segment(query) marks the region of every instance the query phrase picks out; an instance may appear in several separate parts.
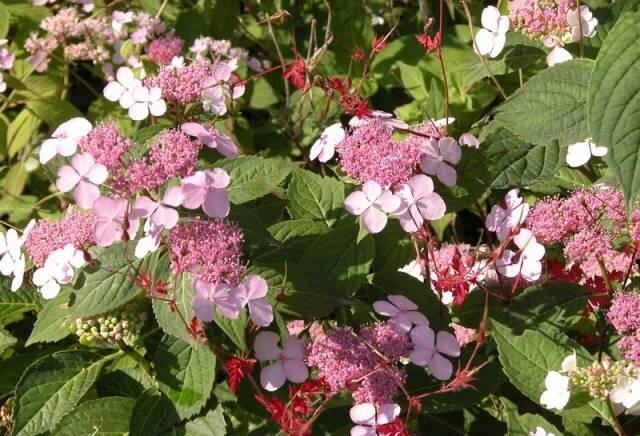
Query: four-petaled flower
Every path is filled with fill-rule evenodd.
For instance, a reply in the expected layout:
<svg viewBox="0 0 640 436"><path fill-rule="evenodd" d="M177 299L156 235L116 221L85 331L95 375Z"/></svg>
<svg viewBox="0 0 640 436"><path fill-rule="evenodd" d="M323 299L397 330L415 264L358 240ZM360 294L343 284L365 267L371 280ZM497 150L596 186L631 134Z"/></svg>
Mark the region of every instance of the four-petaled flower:
<svg viewBox="0 0 640 436"><path fill-rule="evenodd" d="M236 319L241 309L236 299L232 296L233 287L224 283L214 284L198 279L193 282L194 296L192 302L192 308L196 317L204 322L210 322L215 318L216 307L223 316L229 319Z"/></svg>
<svg viewBox="0 0 640 436"><path fill-rule="evenodd" d="M615 385L610 394L611 401L616 404L620 404L627 409L631 408L640 402L640 379L626 376L623 375L618 378Z"/></svg>
<svg viewBox="0 0 640 436"><path fill-rule="evenodd" d="M92 155L88 153L74 155L71 159L71 165L62 166L58 171L58 178L56 181L56 187L62 192L68 192L75 188L73 196L78 206L83 209L90 209L95 201L100 195L98 185L104 183L108 176L107 168L103 164L96 163Z"/></svg>
<svg viewBox="0 0 640 436"><path fill-rule="evenodd" d="M162 97L162 90L158 87L153 87L149 88L144 86L137 86L132 91L133 102L128 109L128 113L130 118L135 121L140 121L146 119L150 113L154 116L162 116L166 111L166 104Z"/></svg>
<svg viewBox="0 0 640 436"><path fill-rule="evenodd" d="M401 186L394 193L402 199L402 204L400 210L395 213L399 215L400 224L404 230L410 233L416 232L423 224L425 220L436 220L443 217L446 209L445 201L438 194L434 192L434 186L430 177L422 174L413 177L405 184Z"/></svg>
<svg viewBox="0 0 640 436"><path fill-rule="evenodd" d="M583 166L590 160L592 156L601 157L607 154L608 148L603 146L599 146L592 142L591 139L587 139L583 141L569 145L567 152L566 161L569 166L573 168Z"/></svg>
<svg viewBox="0 0 640 436"><path fill-rule="evenodd" d="M476 34L474 40L474 49L480 56L488 55L492 58L497 57L502 51L506 42L506 33L508 32L510 23L508 16L501 16L499 10L493 6L488 6L483 11L481 17L482 28Z"/></svg>
<svg viewBox="0 0 640 436"><path fill-rule="evenodd" d="M0 233L0 274L8 277L12 277L11 291L15 292L19 289L23 282L25 267L25 257L21 250L28 232L32 224L30 224L25 230L21 238L19 237L15 229L9 229L6 234Z"/></svg>
<svg viewBox="0 0 640 436"><path fill-rule="evenodd" d="M287 380L294 383L303 383L308 377L308 370L304 361L306 341L305 339L299 339L294 336L289 336L285 339L283 349L279 348L280 337L276 333L269 331L262 331L256 337L254 344L254 350L256 358L261 361L274 361L269 365L261 369L260 381L263 388L271 392L275 391L282 387Z"/></svg>
<svg viewBox="0 0 640 436"><path fill-rule="evenodd" d="M445 185L450 187L455 185L457 180L457 174L452 165L456 165L460 161L462 152L460 147L455 139L450 137L443 137L439 139L430 138L422 143L422 153L420 167L424 173L431 176L435 176Z"/></svg>
<svg viewBox="0 0 640 436"><path fill-rule="evenodd" d="M345 137L345 132L340 122L331 125L323 131L319 139L316 140L312 146L309 153L309 160L315 160L316 158L321 162L327 162L334 156L336 145L343 141Z"/></svg>
<svg viewBox="0 0 640 436"><path fill-rule="evenodd" d="M245 86L241 83L231 83L232 67L225 63L220 63L213 66L212 75L202 81L202 89L201 96L204 109L220 116L227 112L226 99L228 96L232 101L244 95Z"/></svg>
<svg viewBox="0 0 640 436"><path fill-rule="evenodd" d="M125 231L125 227L128 223L127 216L128 201L125 199L113 199L105 197L99 197L93 204L94 225L93 225L94 235L96 242L99 246L106 247L118 241L122 240ZM133 234L133 226L126 230Z"/></svg>
<svg viewBox="0 0 640 436"><path fill-rule="evenodd" d="M591 38L596 35L596 27L599 21L593 15L588 6L581 5L579 15L577 9L574 9L567 12L567 22L571 27L571 33L574 41L579 41L584 36Z"/></svg>
<svg viewBox="0 0 640 436"><path fill-rule="evenodd" d="M535 281L540 278L542 271L542 263L541 261L545 254L544 246L537 242L536 238L530 230L526 229L521 229L518 234L514 236L513 241L519 249L516 253L509 249L505 249L502 255L496 262L496 268L498 272L506 277L515 277L519 275L527 281Z"/></svg>
<svg viewBox="0 0 640 436"><path fill-rule="evenodd" d="M396 420L400 413L401 409L399 405L394 403L379 404L369 403L361 403L352 407L349 412L351 420L357 425L352 428L350 432L350 436L377 436L379 433L375 430L379 426L389 424Z"/></svg>
<svg viewBox="0 0 640 436"><path fill-rule="evenodd" d="M499 240L504 240L514 229L525 221L529 211L529 205L520 197L518 189L511 189L505 196L505 208L498 205L493 206L485 221L486 228L490 231L495 232Z"/></svg>
<svg viewBox="0 0 640 436"><path fill-rule="evenodd" d="M173 228L178 223L179 215L175 208L181 205L184 198L180 187L175 186L167 188L161 201L155 201L145 196L138 198L131 207L129 215L129 220L137 220L141 218L147 218L156 226L161 226L167 229Z"/></svg>
<svg viewBox="0 0 640 436"><path fill-rule="evenodd" d="M80 250L76 249L73 245L67 243L63 248L52 251L48 256L43 266L35 271L33 275L33 284L38 287L40 292L45 299L51 299L56 297L60 290L60 285L70 283L74 276L74 268L81 268L85 263L84 253Z"/></svg>
<svg viewBox="0 0 640 436"><path fill-rule="evenodd" d="M230 205L228 195L225 189L230 183L229 175L223 170L216 167L213 171L208 170L198 171L191 176L182 179L182 193L184 197L183 206L188 209L196 209L202 206L203 211L211 218L223 218L227 216L230 209Z"/></svg>
<svg viewBox="0 0 640 436"><path fill-rule="evenodd" d="M241 309L248 305L249 312L251 321L256 325L260 327L266 327L270 325L274 318L272 305L265 298L268 292L268 285L265 279L258 275L252 274L247 276L241 284L231 291L232 299L236 301L238 305Z"/></svg>
<svg viewBox="0 0 640 436"><path fill-rule="evenodd" d="M39 157L40 163L45 164L58 154L67 157L74 155L77 151L78 143L92 130L92 126L90 122L84 118L80 117L76 117L65 122L58 126L49 139L45 140L41 145Z"/></svg>
<svg viewBox="0 0 640 436"><path fill-rule="evenodd" d="M383 230L387 222L387 215L398 211L401 205L401 201L400 197L393 195L391 191L383 188L375 181L367 181L362 187L362 191L356 191L347 196L344 202L345 209L352 215L361 216L361 221L364 227L371 233L378 233Z"/></svg>
<svg viewBox="0 0 640 436"><path fill-rule="evenodd" d="M120 67L116 73L116 80L109 82L103 90L103 94L107 100L114 102L119 102L120 106L128 110L134 103L133 93L134 89L142 86L142 82L136 78L133 71L127 67Z"/></svg>
<svg viewBox="0 0 640 436"><path fill-rule="evenodd" d="M449 332L443 331L439 331L436 336L434 331L426 325L419 325L411 330L410 336L414 347L410 354L410 361L419 366L429 366L432 374L437 380L447 380L453 375L453 366L451 362L442 355L457 357L460 355L460 346L455 336Z"/></svg>
<svg viewBox="0 0 640 436"><path fill-rule="evenodd" d="M556 371L549 371L545 379L545 390L541 395L540 400L540 404L549 409L553 409L562 410L568 402L570 398L569 383L569 377L561 374Z"/></svg>
<svg viewBox="0 0 640 436"><path fill-rule="evenodd" d="M214 128L193 122L188 122L181 125L181 130L185 133L196 138L203 144L211 148L216 150L226 157L236 157L238 154L238 148L231 138L222 132Z"/></svg>
<svg viewBox="0 0 640 436"><path fill-rule="evenodd" d="M394 294L387 297L388 301L380 300L373 303L373 307L376 313L385 316L390 317L390 321L399 332L405 333L410 331L413 325L423 325L428 326L429 322L426 316L418 311L418 306L412 301L402 295Z"/></svg>

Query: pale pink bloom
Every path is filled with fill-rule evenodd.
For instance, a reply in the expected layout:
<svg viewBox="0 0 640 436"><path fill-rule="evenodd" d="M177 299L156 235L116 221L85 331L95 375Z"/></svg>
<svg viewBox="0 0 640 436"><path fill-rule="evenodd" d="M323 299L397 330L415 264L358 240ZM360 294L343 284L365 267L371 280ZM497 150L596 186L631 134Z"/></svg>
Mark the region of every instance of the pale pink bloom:
<svg viewBox="0 0 640 436"><path fill-rule="evenodd" d="M303 383L308 377L308 370L304 360L306 341L303 339L299 339L294 336L289 336L285 339L283 349L279 348L280 337L276 333L269 331L262 331L257 336L254 343L254 350L256 358L261 361L275 361L262 369L260 375L260 381L263 388L270 392L278 390L288 380L293 383Z"/></svg>
<svg viewBox="0 0 640 436"><path fill-rule="evenodd" d="M242 96L245 90L244 85L237 83L230 83L231 75L233 70L229 64L223 63L219 63L214 66L212 70L212 76L205 79L202 83L203 90L201 94L204 109L220 116L227 112L226 102L225 101L227 97L234 100Z"/></svg>
<svg viewBox="0 0 640 436"><path fill-rule="evenodd" d="M118 241L122 240L124 233L127 220L127 213L128 201L125 199L113 199L105 197L99 197L93 204L93 210L94 222L93 226L96 243L100 246L106 247Z"/></svg>
<svg viewBox="0 0 640 436"><path fill-rule="evenodd" d="M541 261L545 253L544 247L536 241L535 237L531 231L527 229L521 229L518 234L514 236L513 241L520 250L516 252L509 249L505 249L500 259L497 260L496 267L499 272L506 277L515 277L520 274L526 281L535 281L540 278L542 271L542 265Z"/></svg>
<svg viewBox="0 0 640 436"><path fill-rule="evenodd" d="M334 157L336 145L345 139L345 132L340 122L331 125L323 131L319 139L315 141L310 150L309 155L310 160L315 160L316 158L321 162L327 162Z"/></svg>
<svg viewBox="0 0 640 436"><path fill-rule="evenodd" d="M127 67L120 67L116 73L116 80L109 82L103 90L103 94L108 101L117 102L125 109L129 109L135 102L133 95L133 90L143 85L141 81L136 78L132 70Z"/></svg>
<svg viewBox="0 0 640 436"><path fill-rule="evenodd" d="M437 380L446 380L450 378L453 372L453 365L445 356L458 357L460 354L460 346L455 336L449 332L441 331L436 334L431 328L425 325L421 325L412 329L410 335L414 348L410 355L410 361L419 366L429 366L432 374Z"/></svg>
<svg viewBox="0 0 640 436"><path fill-rule="evenodd" d="M83 138L89 134L92 129L91 123L83 117L75 117L59 125L48 140L44 140L41 146L39 159L41 164L45 164L58 154L67 157L74 155L77 150L78 144Z"/></svg>
<svg viewBox="0 0 640 436"><path fill-rule="evenodd" d="M380 110L372 110L370 115L361 117L357 116L352 117L349 122L349 126L354 127L360 127L371 123L376 120L380 120L384 124L392 128L401 129L407 129L408 125L404 122L392 116L394 115Z"/></svg>
<svg viewBox="0 0 640 436"><path fill-rule="evenodd" d="M127 33L124 29L124 25L130 23L134 21L134 12L130 11L126 12L118 11L114 11L112 14L112 21L111 19L112 28L118 38L122 38L126 37Z"/></svg>
<svg viewBox="0 0 640 436"><path fill-rule="evenodd" d="M9 49L4 47L0 49L0 69L6 70L10 70L13 66L15 59L15 54L9 51ZM0 46L3 45L1 42ZM5 41L6 44L6 40Z"/></svg>
<svg viewBox="0 0 640 436"><path fill-rule="evenodd" d="M540 397L540 404L541 404L548 409L552 410L553 409L562 410L569 401L570 397L569 383L570 379L568 376L563 375L556 371L549 371L545 379L545 389Z"/></svg>
<svg viewBox="0 0 640 436"><path fill-rule="evenodd" d="M450 187L455 185L457 180L457 175L455 170L452 165L456 165L460 161L462 152L460 147L455 139L450 137L443 137L439 139L431 138L422 143L422 155L420 165L422 171L428 175L435 176L445 185Z"/></svg>
<svg viewBox="0 0 640 436"><path fill-rule="evenodd" d="M352 428L350 432L350 436L377 436L376 427L394 422L400 414L401 409L399 405L394 403L381 404L367 403L361 403L352 407L349 412L351 420L357 425Z"/></svg>
<svg viewBox="0 0 640 436"><path fill-rule="evenodd" d="M74 268L80 268L85 264L84 253L80 250L76 249L72 244L67 244L64 248L58 249L51 252L47 258L42 268L39 268L34 272L32 280L34 285L38 287L40 292L45 299L51 299L56 297L60 290L60 285L70 283L74 276Z"/></svg>
<svg viewBox="0 0 640 436"><path fill-rule="evenodd" d="M506 42L506 34L509 29L509 16L501 16L499 10L493 6L488 6L483 11L481 17L482 28L476 34L474 40L474 49L480 56L488 55L492 58L497 57L502 51Z"/></svg>
<svg viewBox="0 0 640 436"><path fill-rule="evenodd" d="M272 322L274 317L273 313L273 309L270 303L265 298L268 292L268 285L265 279L258 275L252 274L246 277L242 283L231 291L231 298L237 302L240 308L248 307L251 321L256 325L260 327L268 327Z"/></svg>
<svg viewBox="0 0 640 436"><path fill-rule="evenodd" d="M573 59L573 55L564 48L564 44L562 40L556 36L552 35L548 35L543 38L542 42L545 46L553 49L548 53L546 59L547 63L550 67Z"/></svg>
<svg viewBox="0 0 640 436"><path fill-rule="evenodd" d="M362 224L371 233L377 233L383 230L387 222L387 214L393 213L397 212L401 205L401 201L400 197L393 195L391 191L386 189L384 191L376 181L367 181L362 187L362 191L356 191L352 193L345 199L344 204L345 208L350 214L360 216Z"/></svg>
<svg viewBox="0 0 640 436"><path fill-rule="evenodd" d="M479 139L478 141L477 137L470 133L465 133L459 137L459 145L466 145L472 148L479 148L480 144Z"/></svg>
<svg viewBox="0 0 640 436"><path fill-rule="evenodd" d="M148 218L156 226L161 226L167 229L173 228L178 223L179 215L175 208L181 205L184 198L180 187L175 186L168 188L165 192L162 200L157 202L145 196L139 197L133 204L129 216L129 220L136 220L142 218Z"/></svg>
<svg viewBox="0 0 640 436"><path fill-rule="evenodd" d="M596 27L599 21L593 15L588 6L581 5L579 15L577 9L573 9L567 12L567 22L571 27L571 33L574 41L579 41L584 36L591 38L596 35Z"/></svg>
<svg viewBox="0 0 640 436"><path fill-rule="evenodd" d="M388 301L380 300L373 303L373 307L376 313L385 316L390 317L390 322L399 332L404 333L409 332L413 325L421 325L428 326L429 324L427 317L418 311L418 306L409 299L401 295L394 294L387 297Z"/></svg>
<svg viewBox="0 0 640 436"><path fill-rule="evenodd" d="M592 142L591 139L587 139L583 141L569 145L568 147L566 159L567 165L574 168L585 165L590 160L592 156L601 157L607 154L608 148L603 146L599 146Z"/></svg>
<svg viewBox="0 0 640 436"><path fill-rule="evenodd" d="M230 209L230 205L228 195L225 189L230 184L230 179L228 174L222 169L216 168L212 171L208 170L198 171L191 176L182 179L182 193L184 197L183 206L189 209L196 209L202 206L203 211L211 218L223 218L227 216Z"/></svg>
<svg viewBox="0 0 640 436"><path fill-rule="evenodd" d="M396 213L399 217L402 228L409 233L415 232L421 227L425 220L436 220L443 217L446 209L444 201L438 194L433 191L434 187L431 177L421 174L412 177L408 182L395 191L395 195L400 197L402 201L401 207Z"/></svg>
<svg viewBox="0 0 640 436"><path fill-rule="evenodd" d="M139 121L146 119L150 114L154 116L162 116L166 111L166 104L162 97L162 90L158 87L154 87L148 88L144 86L137 86L132 91L132 97L134 101L128 109L129 116L132 120Z"/></svg>
<svg viewBox="0 0 640 436"><path fill-rule="evenodd" d="M219 130L199 123L191 122L181 124L181 130L188 135L195 137L203 144L211 148L216 150L226 157L236 157L238 154L238 148L231 138Z"/></svg>
<svg viewBox="0 0 640 436"><path fill-rule="evenodd" d="M56 181L56 187L62 192L68 192L75 188L73 196L78 206L83 209L90 209L93 205L94 201L100 196L98 185L104 183L108 176L107 168L103 164L96 163L92 155L88 153L74 155L71 160L71 165L66 165L61 167L58 172L58 178Z"/></svg>
<svg viewBox="0 0 640 436"><path fill-rule="evenodd" d="M27 228L22 237L19 237L15 229L9 229L6 234L0 233L0 274L8 277L12 277L11 291L15 292L19 289L23 282L25 267L25 257L21 250L27 233Z"/></svg>
<svg viewBox="0 0 640 436"><path fill-rule="evenodd" d="M214 284L206 282L200 279L196 279L193 283L194 295L192 302L192 306L195 316L200 320L204 322L210 322L214 319L216 307L218 308L221 314L228 319L236 319L241 309L237 301L232 295L233 288L229 285L225 283Z"/></svg>
<svg viewBox="0 0 640 436"><path fill-rule="evenodd" d="M512 189L505 195L505 209L499 205L494 205L487 217L485 224L488 230L496 233L499 240L504 240L514 229L525 221L529 211L529 205L520 197L518 189Z"/></svg>

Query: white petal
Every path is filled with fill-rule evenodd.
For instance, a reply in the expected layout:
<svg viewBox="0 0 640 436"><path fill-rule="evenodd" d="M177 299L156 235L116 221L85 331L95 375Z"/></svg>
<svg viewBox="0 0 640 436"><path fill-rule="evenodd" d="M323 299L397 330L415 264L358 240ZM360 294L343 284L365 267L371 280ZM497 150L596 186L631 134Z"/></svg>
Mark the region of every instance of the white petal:
<svg viewBox="0 0 640 436"><path fill-rule="evenodd" d="M474 50L480 55L485 55L490 54L494 46L495 35L488 30L484 29L480 29L477 33L474 39Z"/></svg>
<svg viewBox="0 0 640 436"><path fill-rule="evenodd" d="M139 121L143 120L147 118L149 114L149 108L147 102L136 102L129 108L128 112L131 119L135 121Z"/></svg>
<svg viewBox="0 0 640 436"><path fill-rule="evenodd" d="M559 46L555 46L547 56L547 63L550 67L560 63L562 63L572 59L573 58L570 52Z"/></svg>
<svg viewBox="0 0 640 436"><path fill-rule="evenodd" d="M483 11L481 17L481 22L483 27L493 32L498 32L499 27L500 13L498 9L494 6L487 6Z"/></svg>
<svg viewBox="0 0 640 436"><path fill-rule="evenodd" d="M588 162L591 157L591 152L590 148L589 143L585 141L586 142L579 142L568 146L566 161L569 166L574 168L582 166Z"/></svg>

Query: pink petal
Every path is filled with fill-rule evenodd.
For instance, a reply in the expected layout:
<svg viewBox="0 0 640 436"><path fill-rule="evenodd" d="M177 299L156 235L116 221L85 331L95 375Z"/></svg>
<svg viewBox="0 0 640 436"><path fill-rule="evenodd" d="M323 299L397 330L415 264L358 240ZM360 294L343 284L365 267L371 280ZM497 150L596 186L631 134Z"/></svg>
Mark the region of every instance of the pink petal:
<svg viewBox="0 0 640 436"><path fill-rule="evenodd" d="M77 154L72 157L71 161L71 165L76 171L80 176L84 176L88 175L94 165L95 161L92 155L88 153L84 153L82 154Z"/></svg>
<svg viewBox="0 0 640 436"><path fill-rule="evenodd" d="M422 348L416 348L410 352L409 358L412 363L419 366L426 366L430 364L434 354L434 350Z"/></svg>
<svg viewBox="0 0 640 436"><path fill-rule="evenodd" d="M304 339L299 339L295 336L291 335L285 339L284 343L283 352L283 356L288 359L297 360L303 360L305 357L305 348L307 341Z"/></svg>
<svg viewBox="0 0 640 436"><path fill-rule="evenodd" d="M158 203L145 196L142 196L135 201L131 207L129 214L129 218L133 220L144 218L148 218L151 214L155 212L159 205Z"/></svg>
<svg viewBox="0 0 640 436"><path fill-rule="evenodd" d="M401 208L402 204L402 200L399 196L394 195L388 190L384 190L375 202L375 203L383 212L388 213L395 213Z"/></svg>
<svg viewBox="0 0 640 436"><path fill-rule="evenodd" d="M72 190L76 184L80 181L80 177L77 173L71 166L66 165L61 167L58 171L58 178L56 181L56 187L62 192L68 192Z"/></svg>
<svg viewBox="0 0 640 436"><path fill-rule="evenodd" d="M446 161L454 165L460 161L461 155L461 149L457 142L454 138L446 137L439 140L439 146L442 158Z"/></svg>
<svg viewBox="0 0 640 436"><path fill-rule="evenodd" d="M450 361L439 354L435 353L432 358L431 362L429 365L432 374L436 379L441 380L448 380L452 376L453 372L453 366Z"/></svg>
<svg viewBox="0 0 640 436"><path fill-rule="evenodd" d="M268 292L268 284L265 279L260 276L255 274L251 274L246 277L244 281L246 296L247 294L247 298L251 300L265 297Z"/></svg>
<svg viewBox="0 0 640 436"><path fill-rule="evenodd" d="M364 226L369 232L374 234L379 232L383 230L387 223L387 215L375 207L371 206L362 215L361 219Z"/></svg>
<svg viewBox="0 0 640 436"><path fill-rule="evenodd" d="M179 218L179 214L176 210L166 206L160 205L156 210L151 216L152 222L157 226L161 226L167 229L173 228L177 223Z"/></svg>
<svg viewBox="0 0 640 436"><path fill-rule="evenodd" d="M217 135L215 140L216 148L223 156L228 157L236 157L238 154L238 148L234 141L226 135L220 131L216 131Z"/></svg>
<svg viewBox="0 0 640 436"><path fill-rule="evenodd" d="M441 218L444 216L446 209L446 205L443 199L437 193L433 192L423 197L416 202L416 205L422 217L428 220L436 220Z"/></svg>
<svg viewBox="0 0 640 436"><path fill-rule="evenodd" d="M256 325L260 327L265 327L269 326L272 322L274 318L273 309L270 303L264 298L249 300L248 306L250 314L250 318L252 322Z"/></svg>
<svg viewBox="0 0 640 436"><path fill-rule="evenodd" d="M67 137L58 139L57 146L57 152L61 155L67 157L74 155L76 153L77 149L78 140L73 137Z"/></svg>
<svg viewBox="0 0 640 436"><path fill-rule="evenodd" d="M276 333L269 331L262 331L256 336L253 347L256 359L263 361L275 360L279 358L282 352L278 345L280 341L280 337Z"/></svg>
<svg viewBox="0 0 640 436"><path fill-rule="evenodd" d="M457 174L454 168L443 162L441 162L438 166L437 172L437 176L440 181L445 185L449 187L454 186L457 180Z"/></svg>
<svg viewBox="0 0 640 436"><path fill-rule="evenodd" d="M177 207L181 205L184 198L181 187L177 186L173 186L166 189L162 201L163 204L174 207Z"/></svg>
<svg viewBox="0 0 640 436"><path fill-rule="evenodd" d="M203 210L210 218L223 218L227 216L230 210L230 205L228 195L223 189L209 189L204 196Z"/></svg>
<svg viewBox="0 0 640 436"><path fill-rule="evenodd" d="M196 137L200 137L200 135L205 135L209 133L205 127L202 124L193 122L188 122L181 125L181 130L188 135Z"/></svg>
<svg viewBox="0 0 640 436"><path fill-rule="evenodd" d="M198 209L202 204L207 190L206 175L203 171L198 171L191 176L184 178L181 183L182 185L182 193L184 197L182 204L185 207L189 209Z"/></svg>
<svg viewBox="0 0 640 436"><path fill-rule="evenodd" d="M421 325L417 326L411 331L410 336L412 343L417 347L425 349L435 349L435 334L433 330L427 326Z"/></svg>
<svg viewBox="0 0 640 436"><path fill-rule="evenodd" d="M104 247L106 247L119 240L120 240L123 232L121 226L116 223L112 221L99 221L94 223L94 235L97 245ZM94 207L95 209L95 202Z"/></svg>
<svg viewBox="0 0 640 436"><path fill-rule="evenodd" d="M94 203L100 196L100 192L98 187L86 181L81 180L75 190L73 196L76 202L80 208L85 209L91 209Z"/></svg>
<svg viewBox="0 0 640 436"><path fill-rule="evenodd" d="M403 214L399 216L400 224L403 229L404 230L409 233L415 233L418 229L418 224L422 225L423 219L415 220L410 210L406 209Z"/></svg>
<svg viewBox="0 0 640 436"><path fill-rule="evenodd" d="M412 324L416 325L417 326L424 325L422 326L427 326L429 325L429 321L427 317L423 314L419 312L415 311L409 311L404 314L411 320Z"/></svg>
<svg viewBox="0 0 640 436"><path fill-rule="evenodd" d="M219 168L214 168L213 172L209 171L205 171L210 179L213 179L208 181L208 185L216 189L223 189L227 187L230 183L230 178L228 174L223 169Z"/></svg>
<svg viewBox="0 0 640 436"><path fill-rule="evenodd" d="M401 310L406 311L410 311L417 310L418 306L408 298L402 295L398 294L388 295L388 300L392 302L395 306Z"/></svg>
<svg viewBox="0 0 640 436"><path fill-rule="evenodd" d="M460 347L459 343L454 335L448 332L444 331L439 331L437 335L436 346L436 350L441 353L454 357L458 357L460 354Z"/></svg>
<svg viewBox="0 0 640 436"><path fill-rule="evenodd" d="M372 202L376 200L380 196L382 192L382 187L376 182L371 180L364 183L362 187L362 191L366 196L368 200Z"/></svg>
<svg viewBox="0 0 640 436"><path fill-rule="evenodd" d="M230 79L232 71L228 65L224 63L217 63L213 68L212 74L216 81L227 81Z"/></svg>
<svg viewBox="0 0 640 436"><path fill-rule="evenodd" d="M105 182L108 176L108 170L104 165L100 164L94 164L91 168L86 176L90 182L96 185L99 185Z"/></svg>
<svg viewBox="0 0 640 436"><path fill-rule="evenodd" d="M350 436L378 436L378 434L374 427L369 426L357 425L353 427L352 427L350 431Z"/></svg>
<svg viewBox="0 0 640 436"><path fill-rule="evenodd" d="M394 403L389 403L387 404L378 404L377 413L377 425L383 425L388 424L394 421L399 415L401 410L399 405Z"/></svg>
<svg viewBox="0 0 640 436"><path fill-rule="evenodd" d="M373 303L373 307L375 312L381 315L391 317L396 315L400 311L397 307L386 301L380 300Z"/></svg>
<svg viewBox="0 0 640 436"><path fill-rule="evenodd" d="M412 323L409 317L403 312L399 312L398 314L390 319L390 321L396 329L396 330L403 334L411 331Z"/></svg>
<svg viewBox="0 0 640 436"><path fill-rule="evenodd" d="M355 215L362 215L365 211L371 204L366 195L361 191L355 191L347 196L344 201L344 207L350 214Z"/></svg>
<svg viewBox="0 0 640 436"><path fill-rule="evenodd" d="M376 414L376 410L375 406L371 403L361 403L351 408L349 414L352 421L357 424L368 425L375 425Z"/></svg>
<svg viewBox="0 0 640 436"><path fill-rule="evenodd" d="M196 295L192 300L192 308L195 315L199 320L206 323L211 322L214 318L214 305L212 301L205 297L201 295Z"/></svg>
<svg viewBox="0 0 640 436"><path fill-rule="evenodd" d="M440 153L438 145L438 140L431 138L426 140L421 143L421 147L422 157L432 160L439 160L440 156Z"/></svg>
<svg viewBox="0 0 640 436"><path fill-rule="evenodd" d="M426 175L422 174L418 174L410 179L407 183L411 190L414 199L419 199L428 195L432 193L434 189L434 185L432 179Z"/></svg>
<svg viewBox="0 0 640 436"><path fill-rule="evenodd" d="M274 392L284 385L286 380L286 376L285 371L283 366L281 362L276 362L262 369L260 375L260 380L262 387L266 390L270 392Z"/></svg>
<svg viewBox="0 0 640 436"><path fill-rule="evenodd" d="M283 359L282 364L286 377L290 382L297 383L301 383L305 381L308 377L308 370L303 360L287 359Z"/></svg>
<svg viewBox="0 0 640 436"><path fill-rule="evenodd" d="M430 175L436 175L438 170L439 164L438 160L428 156L424 156L421 160L420 165L421 168L424 173Z"/></svg>

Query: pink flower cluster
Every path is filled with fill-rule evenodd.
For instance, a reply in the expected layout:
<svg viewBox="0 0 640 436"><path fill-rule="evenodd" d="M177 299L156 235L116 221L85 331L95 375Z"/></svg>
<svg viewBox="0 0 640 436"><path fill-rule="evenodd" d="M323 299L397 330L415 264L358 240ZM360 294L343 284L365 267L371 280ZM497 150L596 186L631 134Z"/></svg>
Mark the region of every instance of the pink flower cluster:
<svg viewBox="0 0 640 436"><path fill-rule="evenodd" d="M107 122L94 127L90 133L81 140L78 145L83 152L91 154L97 163L104 165L109 171L113 172L121 169L124 165L123 156L133 148L135 144L129 139L119 133L115 122Z"/></svg>
<svg viewBox="0 0 640 436"><path fill-rule="evenodd" d="M567 20L567 13L571 10L576 10L576 0L513 0L509 2L509 16L513 30L514 29L521 32L532 39L538 39L548 35L552 35L561 38L566 34L571 32L571 27Z"/></svg>
<svg viewBox="0 0 640 436"><path fill-rule="evenodd" d="M195 279L200 279L211 284L226 283L236 287L245 268L241 262L243 235L239 228L225 221L208 221L195 218L181 222L171 230L167 241L173 268L175 272L190 272Z"/></svg>
<svg viewBox="0 0 640 436"><path fill-rule="evenodd" d="M121 174L115 176L115 188L123 194L128 195L145 189L154 190L160 187L169 179L176 176L185 177L191 175L195 171L199 152L202 146L200 142L192 139L182 131L176 129L163 132L150 149L149 155L130 162Z"/></svg>
<svg viewBox="0 0 640 436"><path fill-rule="evenodd" d="M538 202L528 215L525 224L541 242L548 244L559 243L564 246L564 253L568 260L577 263L587 276L591 278L602 275L599 260L604 262L609 273L623 273L629 268L633 246L618 246L616 240L621 235L631 233L625 216L624 199L622 193L616 190L604 187L593 187L595 188L575 190L568 198L549 198ZM635 212L636 218L640 218L640 212Z"/></svg>
<svg viewBox="0 0 640 436"><path fill-rule="evenodd" d="M617 345L623 356L640 366L640 294L628 292L617 292L614 297L611 306L607 315L608 320L613 326L622 338Z"/></svg>
<svg viewBox="0 0 640 436"><path fill-rule="evenodd" d="M420 161L421 150L418 142L406 140L399 142L392 138L393 130L390 126L377 119L369 123L355 128L336 148L339 155L339 163L344 171L351 177L363 183L373 180L383 187L396 186L406 182L413 174Z"/></svg>
<svg viewBox="0 0 640 436"><path fill-rule="evenodd" d="M394 365L400 356L409 356L410 345L407 335L399 333L390 323L378 323L361 329L359 334L346 327L338 327L315 338L310 346L309 354L307 359L309 366L317 368L319 377L327 383L334 394L346 388L350 390L357 403L375 402L388 403L398 392L398 383L402 384L407 376L404 370ZM380 360L374 349L388 359L388 364L384 366L380 364Z"/></svg>
<svg viewBox="0 0 640 436"><path fill-rule="evenodd" d="M79 250L95 244L93 229L93 219L91 214L82 213L71 208L64 217L59 221L54 221L50 219L44 219L37 222L33 229L29 232L25 241L25 247L36 266L42 267L50 253L56 250L61 249L70 244Z"/></svg>
<svg viewBox="0 0 640 436"><path fill-rule="evenodd" d="M161 65L169 65L174 57L179 55L181 52L184 44L184 40L174 35L168 35L153 40L147 47L147 53L150 59Z"/></svg>
<svg viewBox="0 0 640 436"><path fill-rule="evenodd" d="M201 62L195 62L191 64L180 68L175 68L172 66L167 66L160 68L157 75L146 80L144 85L148 87L158 87L162 89L162 97L167 100L183 104L195 103L200 100L200 96L203 90L202 83L210 74L210 68L205 64Z"/></svg>

